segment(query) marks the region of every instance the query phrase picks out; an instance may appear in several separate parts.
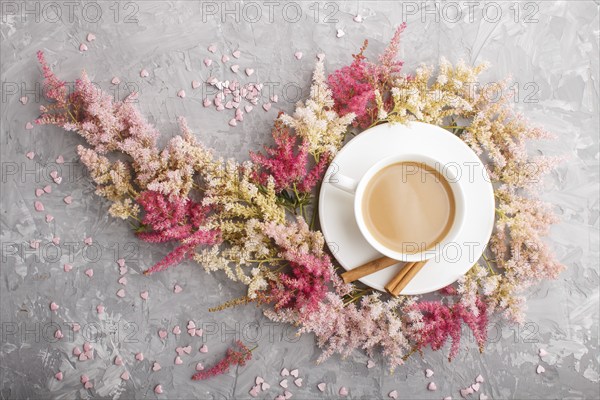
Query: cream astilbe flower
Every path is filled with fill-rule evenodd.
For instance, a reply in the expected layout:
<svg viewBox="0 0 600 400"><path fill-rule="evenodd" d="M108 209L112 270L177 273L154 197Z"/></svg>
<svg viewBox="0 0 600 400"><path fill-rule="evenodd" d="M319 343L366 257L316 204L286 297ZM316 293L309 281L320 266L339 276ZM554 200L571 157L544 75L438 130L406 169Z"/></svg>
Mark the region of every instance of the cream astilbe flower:
<svg viewBox="0 0 600 400"><path fill-rule="evenodd" d="M316 63L309 99L304 102L297 103L295 111L292 116L283 114L279 117L284 124L294 129L297 135L305 140L308 144L309 152L318 159L321 154L328 153L334 156L342 144L347 127L351 124L355 117L352 112L341 117L333 110L334 103L331 91L326 82L323 60Z"/></svg>

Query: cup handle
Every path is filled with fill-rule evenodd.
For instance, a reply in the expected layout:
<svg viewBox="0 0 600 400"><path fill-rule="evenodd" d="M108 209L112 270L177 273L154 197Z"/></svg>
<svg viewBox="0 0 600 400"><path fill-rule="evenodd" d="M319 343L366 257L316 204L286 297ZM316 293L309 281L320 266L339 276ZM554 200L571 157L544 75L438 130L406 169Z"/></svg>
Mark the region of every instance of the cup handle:
<svg viewBox="0 0 600 400"><path fill-rule="evenodd" d="M355 180L342 174L336 173L330 177L329 181L333 186L350 194L354 195L357 187L359 183Z"/></svg>

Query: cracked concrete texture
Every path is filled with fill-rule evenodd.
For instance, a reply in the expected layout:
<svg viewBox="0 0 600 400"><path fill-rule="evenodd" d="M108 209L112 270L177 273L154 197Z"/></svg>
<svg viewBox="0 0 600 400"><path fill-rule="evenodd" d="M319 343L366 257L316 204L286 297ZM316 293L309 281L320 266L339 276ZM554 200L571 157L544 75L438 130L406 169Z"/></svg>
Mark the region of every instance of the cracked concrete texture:
<svg viewBox="0 0 600 400"><path fill-rule="evenodd" d="M458 389L470 385L480 372L486 379L479 391L492 398L599 398L598 311L599 301L599 188L598 3L591 1L555 2L489 2L469 6L464 2L444 2L436 14L433 3L378 1L319 2L299 1L287 6L263 2L137 1L115 5L111 2L77 2L71 16L67 2L37 2L2 2L1 61L2 228L0 398L154 398L153 386L162 384L166 398L246 398L256 375L263 376L273 387L260 397L275 398L281 368L299 368L304 386L292 390L295 399L337 398L340 386L349 388L349 398L384 398L395 388L403 399L459 398ZM207 309L242 293L242 289L219 274L207 275L190 262L148 279L139 273L168 252L170 247L139 243L124 223L106 216L107 204L97 197L73 150L81 139L54 128L25 129L26 122L35 119L41 99L30 91L28 104L22 106L18 99L42 80L34 53L42 48L60 76L73 81L84 67L92 79L121 98L131 89L139 91L139 107L167 138L176 133L176 117L183 114L203 142L224 156L247 159L248 150L258 150L269 138L269 128L278 110L291 112L295 101L306 96L315 54L325 52L328 71L348 63L366 37L370 43L368 55L378 54L403 19L409 24L402 39L401 56L410 71L420 62L434 63L441 57L473 63L488 60L493 65L484 77L492 82L511 74L520 93L517 105L532 120L557 135L557 141L538 143L530 151L565 156L567 160L547 179L543 197L554 204L562 219L547 239L568 269L557 281L547 282L528 291L528 317L524 327L494 325L485 352L481 355L472 341L464 340L461 354L449 364L446 351L426 352L390 374L379 356L373 369L366 369L367 356L361 353L315 365L319 353L312 336L294 337L294 327L271 323L253 305L210 314ZM268 113L257 107L234 129L226 124L233 115L202 107L203 89L191 90L191 80L205 80L211 75L231 79L236 75L217 61L223 52L228 54L240 48L239 66L255 68L253 78L265 82L265 96L277 93L280 99ZM205 382L189 381L198 360L210 366L236 336L259 344L251 365ZM55 219L50 224L33 207L35 189L51 183L49 172L59 167L64 181L41 200ZM92 360L75 363L70 356L73 346L82 346L84 337L91 341L97 356ZM115 259L126 258L128 267L125 299L117 298L119 271ZM173 365L175 347L192 344L195 350L181 365ZM112 359L121 355L132 378L123 383ZM204 329L204 338L191 338L184 331L189 319ZM83 390L79 375L87 374L95 385L91 391ZM59 250L47 245L54 236L61 236ZM32 238L41 240L40 248L34 251L27 245ZM166 342L158 340L158 329L170 332ZM81 324L80 334L71 333L69 322ZM57 327L66 335L60 342L52 338ZM185 333L176 337L170 331L177 323ZM207 355L196 352L204 341L210 347ZM66 376L60 383L52 377L60 368ZM82 239L93 236L94 246L83 247ZM55 314L47 308L52 300L61 306ZM216 60L209 69L201 63L207 56ZM540 362L538 348L545 348L550 354ZM315 386L321 381L329 383L323 394ZM215 56L206 49L213 42L219 47ZM163 366L159 372L150 372L154 360ZM431 379L424 378L425 367L436 371ZM75 198L69 207L62 202L66 194ZM63 263L73 263L73 272L64 273ZM143 302L138 293L148 289L150 298ZM31 161L23 155L32 149L38 155ZM62 153L67 163L58 166L54 161ZM437 384L437 392L426 390L430 380ZM151 73L145 80L138 75L143 67ZM188 93L184 100L175 95L182 87ZM103 316L96 313L98 303L107 307ZM121 85L110 85L113 75L121 78ZM143 362L133 360L137 351L145 355ZM97 36L94 42L84 40L90 31ZM92 279L83 274L88 267L95 271ZM88 52L79 52L79 43L87 43ZM305 53L301 61L293 57L296 50ZM357 12L364 18L362 23L352 21ZM547 371L536 375L538 363ZM184 290L174 295L175 283ZM338 28L346 35L336 37Z"/></svg>

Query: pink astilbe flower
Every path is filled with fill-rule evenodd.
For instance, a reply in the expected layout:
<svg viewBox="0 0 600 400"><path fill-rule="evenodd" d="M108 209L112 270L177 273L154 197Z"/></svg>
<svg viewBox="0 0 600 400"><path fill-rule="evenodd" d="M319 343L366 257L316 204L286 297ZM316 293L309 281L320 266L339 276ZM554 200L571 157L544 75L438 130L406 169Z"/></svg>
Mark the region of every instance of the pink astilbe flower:
<svg viewBox="0 0 600 400"><path fill-rule="evenodd" d="M384 52L379 58L379 63L369 62L363 54L369 43L366 39L359 53L353 56L354 60L350 66L346 66L332 73L328 78L328 83L333 95L335 103L334 109L341 115L353 113L357 116L352 125L364 128L369 126L377 116L379 111L376 101L376 93L384 94L389 92L392 86L394 77L398 75L404 62L395 60L398 52L400 37L407 24L403 23L397 29L390 43Z"/></svg>
<svg viewBox="0 0 600 400"><path fill-rule="evenodd" d="M234 344L240 349L238 350L232 347L228 349L224 358L211 368L197 372L192 377L193 380L204 380L216 376L227 373L232 366L244 366L252 357L252 351L240 341L238 339Z"/></svg>
<svg viewBox="0 0 600 400"><path fill-rule="evenodd" d="M288 127L278 118L271 133L277 146L273 147L265 147L265 154L255 153L250 154L251 159L258 168L255 172L254 179L263 185L267 184L269 176L273 177L276 191L280 192L287 189L291 190L295 187L300 193L307 193L311 192L323 175L330 158L328 154L322 154L317 163L309 169L309 144L303 141L299 145L297 136L293 135Z"/></svg>
<svg viewBox="0 0 600 400"><path fill-rule="evenodd" d="M176 240L182 244L168 254L165 258L144 273L149 274L163 270L182 261L186 256L190 256L194 249L199 245L210 245L220 242L219 230L209 230L202 227L206 219L209 208L194 202L187 198L183 199L175 199L169 198L160 193L151 191L145 191L138 196L137 201L144 211L141 230L137 235L144 241L158 243Z"/></svg>
<svg viewBox="0 0 600 400"><path fill-rule="evenodd" d="M280 224L270 223L265 226L265 234L273 240L280 250L279 255L290 263L291 273L280 273L277 282L272 281L270 290L266 296L267 301L274 303L276 309L291 308L308 313L316 309L328 290L327 285L331 278L332 265L329 256L323 252L322 236L318 235L311 231L303 218L298 217L296 223Z"/></svg>
<svg viewBox="0 0 600 400"><path fill-rule="evenodd" d="M458 352L460 344L462 326L463 322L472 330L475 339L482 352L487 338L487 326L488 320L487 307L486 303L479 298L476 299L477 313L473 312L467 309L462 303L458 302L450 306L438 301L425 301L414 304L413 309L421 313L422 317L421 323L416 335L417 345L418 350L429 345L434 350L439 350L450 339L451 345L449 356L450 360L455 357Z"/></svg>

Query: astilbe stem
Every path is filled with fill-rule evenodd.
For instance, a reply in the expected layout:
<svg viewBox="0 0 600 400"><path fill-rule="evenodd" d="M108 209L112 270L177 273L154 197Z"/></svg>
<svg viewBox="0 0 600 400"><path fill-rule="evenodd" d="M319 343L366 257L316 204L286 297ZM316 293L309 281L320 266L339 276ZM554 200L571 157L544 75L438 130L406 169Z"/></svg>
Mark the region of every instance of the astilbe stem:
<svg viewBox="0 0 600 400"><path fill-rule="evenodd" d="M208 369L195 373L192 377L193 380L204 380L219 375L227 373L232 366L244 366L252 357L252 350L245 346L241 341L237 340L234 345L240 350L237 350L233 347L229 348L226 353L225 357L212 367Z"/></svg>

